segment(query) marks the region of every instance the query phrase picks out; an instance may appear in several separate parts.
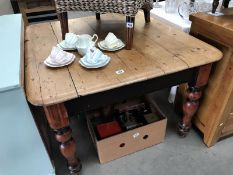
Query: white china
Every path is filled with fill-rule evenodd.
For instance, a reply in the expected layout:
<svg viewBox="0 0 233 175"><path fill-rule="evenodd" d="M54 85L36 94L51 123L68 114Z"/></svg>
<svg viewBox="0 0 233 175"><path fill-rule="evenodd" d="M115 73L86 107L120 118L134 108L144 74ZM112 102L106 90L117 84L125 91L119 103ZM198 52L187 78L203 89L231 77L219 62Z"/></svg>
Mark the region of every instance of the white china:
<svg viewBox="0 0 233 175"><path fill-rule="evenodd" d="M197 2L187 1L185 1L181 3L178 8L178 13L181 17L183 20L188 21L189 19L189 15L190 15L197 12Z"/></svg>
<svg viewBox="0 0 233 175"><path fill-rule="evenodd" d="M80 62L80 65L86 68L94 68L94 69L103 67L107 65L110 61L110 57L109 57L105 55L103 55L103 57L105 61L103 62L102 62L95 64L89 64L87 63L85 58L83 57L85 59L80 59L79 64Z"/></svg>
<svg viewBox="0 0 233 175"><path fill-rule="evenodd" d="M71 51L76 50L76 46L75 48L68 48L66 44L65 45L65 40L61 41L58 45L57 43L57 47L65 51Z"/></svg>
<svg viewBox="0 0 233 175"><path fill-rule="evenodd" d="M154 8L160 8L163 7L159 4L159 0L156 0L156 1L153 5Z"/></svg>
<svg viewBox="0 0 233 175"><path fill-rule="evenodd" d="M103 41L101 41L98 43L98 47L103 50L110 51L116 51L123 48L124 46L125 48L125 44L112 33L110 31Z"/></svg>
<svg viewBox="0 0 233 175"><path fill-rule="evenodd" d="M76 47L80 55L84 56L87 52L89 48L95 46L96 41L97 43L98 37L95 33L93 36L91 36L87 34L82 34L84 35L77 35L78 39L78 43L77 41Z"/></svg>
<svg viewBox="0 0 233 175"><path fill-rule="evenodd" d="M72 33L66 33L65 38L66 43L69 48L74 47L75 47L78 40L78 38L76 34Z"/></svg>
<svg viewBox="0 0 233 175"><path fill-rule="evenodd" d="M85 56L86 60L88 63L89 64L96 64L105 60L102 60L102 56L104 55L100 50L94 47L92 48L90 48L87 52Z"/></svg>
<svg viewBox="0 0 233 175"><path fill-rule="evenodd" d="M189 19L189 16L192 14L199 12L206 12L211 15L213 15L220 16L224 14L216 12L216 14L215 15L211 13L212 7L212 3L210 3L195 1L196 2L188 1L187 0L181 3L180 4L178 8L178 12L181 17L186 21L190 20Z"/></svg>
<svg viewBox="0 0 233 175"><path fill-rule="evenodd" d="M118 42L118 38L111 32L109 32L107 36L106 36L104 41L105 41L106 46L109 48L113 48L117 46Z"/></svg>
<svg viewBox="0 0 233 175"><path fill-rule="evenodd" d="M53 67L61 67L69 64L73 62L75 58L75 55L71 53L66 52L57 47L53 47L51 52L47 59L43 62L48 66Z"/></svg>
<svg viewBox="0 0 233 175"><path fill-rule="evenodd" d="M77 35L73 33L66 33L65 38L65 40L61 41L57 46L63 50L75 50L76 48L76 46L78 39Z"/></svg>
<svg viewBox="0 0 233 175"><path fill-rule="evenodd" d="M53 47L51 53L49 57L50 57L52 62L56 64L62 64L69 61L74 55L70 53L64 51L57 47Z"/></svg>
<svg viewBox="0 0 233 175"><path fill-rule="evenodd" d="M168 13L176 13L180 2L180 0L165 0L165 12Z"/></svg>
<svg viewBox="0 0 233 175"><path fill-rule="evenodd" d="M83 67L90 68L99 68L104 66L108 64L110 60L110 56L109 58L108 56L103 54L100 50L94 47L93 48L89 48L85 56L81 58L79 62Z"/></svg>
<svg viewBox="0 0 233 175"><path fill-rule="evenodd" d="M118 43L116 44L114 48L111 48L107 47L107 46L104 40L99 42L98 45L99 48L106 51L116 51L121 49L126 46L125 45L120 39L118 39Z"/></svg>
<svg viewBox="0 0 233 175"><path fill-rule="evenodd" d="M49 56L44 62L45 65L49 67L55 68L62 67L66 66L72 63L75 59L75 57L74 57L69 61L65 63L61 64L54 64L53 62L49 61L49 57L50 58Z"/></svg>

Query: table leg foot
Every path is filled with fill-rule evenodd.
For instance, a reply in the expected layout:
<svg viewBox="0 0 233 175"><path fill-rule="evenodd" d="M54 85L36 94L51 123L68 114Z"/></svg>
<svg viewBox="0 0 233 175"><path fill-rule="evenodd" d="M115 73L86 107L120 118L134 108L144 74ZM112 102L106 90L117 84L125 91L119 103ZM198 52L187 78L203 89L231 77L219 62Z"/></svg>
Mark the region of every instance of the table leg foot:
<svg viewBox="0 0 233 175"><path fill-rule="evenodd" d="M185 126L182 122L179 122L178 125L178 131L177 131L179 136L183 138L186 137L190 130L190 127Z"/></svg>
<svg viewBox="0 0 233 175"><path fill-rule="evenodd" d="M57 104L49 106L44 106L44 110L46 115L46 117L52 130L54 131L56 140L60 143L60 151L62 155L66 158L69 171L71 175L77 175L80 171L82 166L80 161L76 156L76 145L75 141L72 137L72 131L69 124L69 120L67 112L65 107L63 103L59 104Z"/></svg>
<svg viewBox="0 0 233 175"><path fill-rule="evenodd" d="M179 122L178 127L178 133L181 137L185 137L188 133L190 130L191 126L191 122L192 118L196 112L198 108L199 104L199 99L201 98L202 94L202 92L200 88L198 87L189 87L186 92L184 101L183 106L183 116L182 121Z"/></svg>

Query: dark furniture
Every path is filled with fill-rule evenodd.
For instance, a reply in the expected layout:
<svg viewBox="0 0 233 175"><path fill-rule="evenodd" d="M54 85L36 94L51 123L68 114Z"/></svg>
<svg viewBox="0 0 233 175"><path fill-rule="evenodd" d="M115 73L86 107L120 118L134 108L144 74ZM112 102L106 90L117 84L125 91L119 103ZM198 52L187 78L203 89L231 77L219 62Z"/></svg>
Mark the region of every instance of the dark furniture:
<svg viewBox="0 0 233 175"><path fill-rule="evenodd" d="M63 39L65 38L65 34L69 32L68 26L68 22L67 11L91 11L96 13L96 19L100 21L100 14L103 13L115 13L124 14L126 17L126 47L127 49L131 49L133 42L133 36L134 26L135 16L139 9L143 9L146 23L150 22L150 11L153 7L153 1L151 0L123 0L119 1L113 0L106 1L102 0L55 0L56 9L58 14L58 18L59 18L61 24L62 34Z"/></svg>
<svg viewBox="0 0 233 175"><path fill-rule="evenodd" d="M54 4L54 0L10 0L14 13L22 13L23 18L25 26L32 22L36 22L48 20L52 20L57 19L57 16Z"/></svg>

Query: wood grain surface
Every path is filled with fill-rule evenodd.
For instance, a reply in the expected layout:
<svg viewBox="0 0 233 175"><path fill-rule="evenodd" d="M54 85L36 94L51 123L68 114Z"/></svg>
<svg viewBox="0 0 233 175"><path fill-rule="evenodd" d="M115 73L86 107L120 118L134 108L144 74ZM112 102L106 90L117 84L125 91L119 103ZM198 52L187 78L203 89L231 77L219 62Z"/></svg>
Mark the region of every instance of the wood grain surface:
<svg viewBox="0 0 233 175"><path fill-rule="evenodd" d="M104 52L112 58L110 62L106 67L93 70L83 68L79 63L80 55L76 52L72 52L76 55L76 59L73 64L63 68L54 69L46 67L43 62L50 53L52 47L61 41L61 31L59 22L37 24L27 27L26 31L25 50L25 55L26 68L25 72L26 84L26 92L28 100L35 105L48 105L62 102L82 96L104 91L115 88L180 71L217 61L222 58L222 53L214 47L207 44L172 27L167 25L156 19L151 19L151 23L145 25L143 15L140 11L135 19L135 26L134 41L132 50L123 49L116 52ZM95 16L69 20L69 31L78 34L82 34L86 33L92 35L95 33L99 35L99 41L103 40L108 32L112 32L124 41L125 27L125 20L124 16L114 14L101 15L101 21L95 20ZM115 74L119 70L124 70L124 74Z"/></svg>
<svg viewBox="0 0 233 175"><path fill-rule="evenodd" d="M233 104L233 76L232 78L233 70L233 8L229 8L223 10L224 15L216 17L209 15L205 13L197 13L190 16L190 18L192 21L191 33L198 38L202 39L207 42L214 44L218 49L222 51L223 55L222 60L217 63L213 72L210 78L202 103L196 116L194 122L197 126L204 134L204 140L205 144L209 147L214 145L217 141L220 138L233 133L233 128L231 116L231 111Z"/></svg>

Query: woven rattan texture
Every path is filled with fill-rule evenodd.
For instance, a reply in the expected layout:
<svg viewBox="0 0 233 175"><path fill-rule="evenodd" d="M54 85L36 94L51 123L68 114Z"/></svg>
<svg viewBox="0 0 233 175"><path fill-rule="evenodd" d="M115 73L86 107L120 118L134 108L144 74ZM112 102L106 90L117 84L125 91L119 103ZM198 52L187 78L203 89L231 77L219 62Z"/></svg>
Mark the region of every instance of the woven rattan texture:
<svg viewBox="0 0 233 175"><path fill-rule="evenodd" d="M98 13L118 13L123 14L127 16L135 16L139 9L143 8L152 9L153 7L153 0L55 0L56 8L58 13L60 13L70 11L90 11Z"/></svg>

